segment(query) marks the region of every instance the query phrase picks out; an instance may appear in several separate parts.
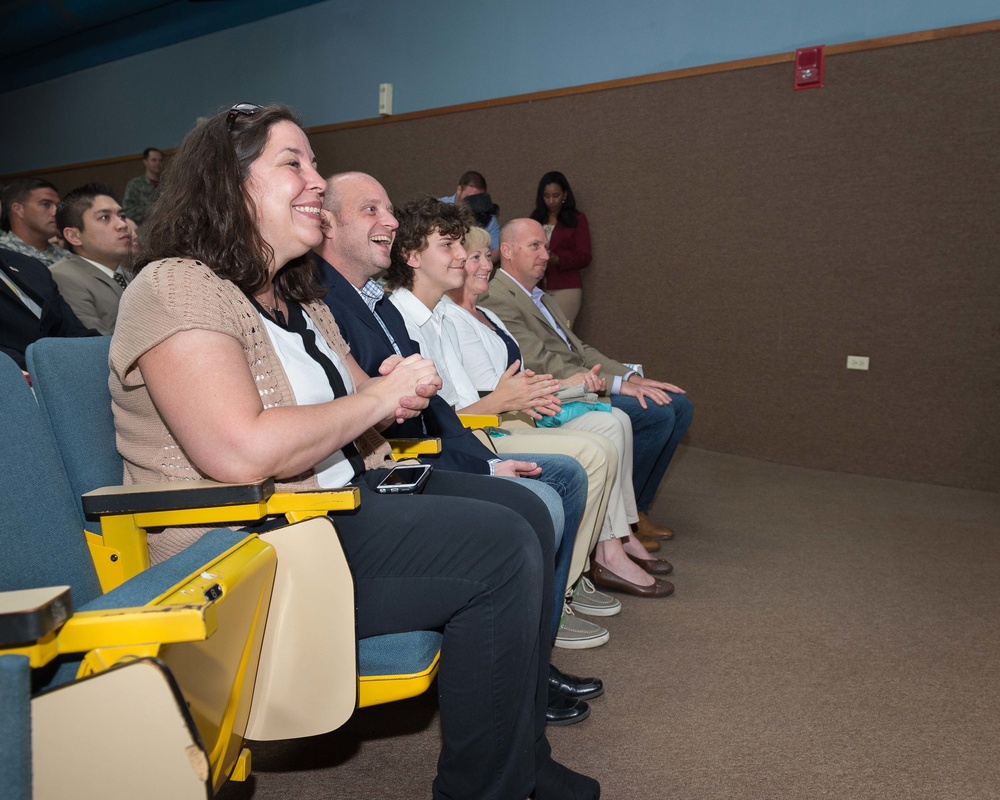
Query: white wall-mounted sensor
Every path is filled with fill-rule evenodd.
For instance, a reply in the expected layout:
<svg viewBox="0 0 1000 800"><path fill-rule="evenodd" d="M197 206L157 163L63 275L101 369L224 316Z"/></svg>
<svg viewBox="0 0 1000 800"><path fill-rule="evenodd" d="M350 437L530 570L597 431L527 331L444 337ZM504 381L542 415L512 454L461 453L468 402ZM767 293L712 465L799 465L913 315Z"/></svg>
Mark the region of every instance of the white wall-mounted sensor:
<svg viewBox="0 0 1000 800"><path fill-rule="evenodd" d="M392 115L393 93L393 85L390 83L381 83L379 87L379 102L378 111L379 115L384 116Z"/></svg>

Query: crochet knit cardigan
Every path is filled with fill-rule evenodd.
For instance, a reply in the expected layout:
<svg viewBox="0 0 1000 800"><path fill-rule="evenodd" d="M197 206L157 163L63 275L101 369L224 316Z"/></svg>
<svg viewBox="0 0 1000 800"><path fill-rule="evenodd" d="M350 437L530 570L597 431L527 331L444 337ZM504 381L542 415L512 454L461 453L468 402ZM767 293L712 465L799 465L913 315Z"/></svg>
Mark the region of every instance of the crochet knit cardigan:
<svg viewBox="0 0 1000 800"><path fill-rule="evenodd" d="M154 406L138 365L139 357L180 330L203 329L222 333L239 340L265 408L296 405L290 384L258 314L241 290L233 283L220 277L198 260L168 259L150 263L137 275L122 298L116 328L111 344L109 381L116 432L117 447L124 460L124 484L204 479L205 475L199 472L173 437ZM148 534L151 562L157 563L187 547L210 529L206 527L181 527ZM350 350L324 302L305 302L302 308L338 356L345 359ZM367 430L355 443L368 469L393 466L389 444L373 429ZM312 471L294 478L275 482L279 490L315 489L319 485Z"/></svg>

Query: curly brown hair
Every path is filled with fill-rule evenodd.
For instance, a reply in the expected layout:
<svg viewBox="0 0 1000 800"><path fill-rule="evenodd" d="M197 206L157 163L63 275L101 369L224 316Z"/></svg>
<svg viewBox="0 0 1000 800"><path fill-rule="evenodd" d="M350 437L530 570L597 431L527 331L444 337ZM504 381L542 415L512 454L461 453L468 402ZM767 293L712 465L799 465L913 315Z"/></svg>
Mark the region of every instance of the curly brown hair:
<svg viewBox="0 0 1000 800"><path fill-rule="evenodd" d="M232 113L229 109L221 111L189 133L164 169L162 194L141 229L140 247L132 267L136 273L154 260L176 257L197 259L209 267L220 277L232 282L245 292L252 294L266 285L273 250L261 236L246 185L251 166L265 148L272 125L286 120L302 127L298 115L288 107L275 104L247 113ZM281 268L274 278L275 290L286 300L303 301L322 298L323 292L317 281L311 259L307 253Z"/></svg>
<svg viewBox="0 0 1000 800"><path fill-rule="evenodd" d="M404 288L413 289L413 269L406 263L410 254L424 250L429 236L436 232L443 236L461 239L476 223L466 205L443 202L429 196L412 199L394 212L399 224L391 250L391 262L386 271L386 283L390 289Z"/></svg>

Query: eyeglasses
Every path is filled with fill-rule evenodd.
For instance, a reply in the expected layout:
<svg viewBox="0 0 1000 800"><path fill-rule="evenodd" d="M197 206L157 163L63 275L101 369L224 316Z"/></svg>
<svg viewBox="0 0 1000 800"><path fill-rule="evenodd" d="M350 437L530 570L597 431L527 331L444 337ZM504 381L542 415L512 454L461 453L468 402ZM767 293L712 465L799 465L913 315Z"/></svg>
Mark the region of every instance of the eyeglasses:
<svg viewBox="0 0 1000 800"><path fill-rule="evenodd" d="M263 109L263 106L251 103L238 103L231 107L228 113L226 122L227 126L227 130L231 133L233 128L234 123L238 117L243 116L249 117L254 115Z"/></svg>

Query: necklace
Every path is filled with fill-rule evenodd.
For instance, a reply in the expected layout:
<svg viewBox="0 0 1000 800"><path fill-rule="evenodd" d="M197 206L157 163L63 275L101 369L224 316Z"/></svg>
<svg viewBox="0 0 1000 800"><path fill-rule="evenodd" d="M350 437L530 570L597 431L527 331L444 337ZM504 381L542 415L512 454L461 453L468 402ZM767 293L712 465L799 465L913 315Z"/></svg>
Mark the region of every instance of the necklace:
<svg viewBox="0 0 1000 800"><path fill-rule="evenodd" d="M274 317L278 313L280 313L280 310L278 306L267 302L261 303L270 316Z"/></svg>
<svg viewBox="0 0 1000 800"><path fill-rule="evenodd" d="M271 300L269 301L260 296L253 296L270 317L276 321L280 325L284 327L286 323L285 318L278 305L276 293L272 286L271 295Z"/></svg>
<svg viewBox="0 0 1000 800"><path fill-rule="evenodd" d="M278 309L276 293L273 287L270 293L272 299L268 300L261 294L253 296L265 309L272 317L273 315L280 310Z"/></svg>

